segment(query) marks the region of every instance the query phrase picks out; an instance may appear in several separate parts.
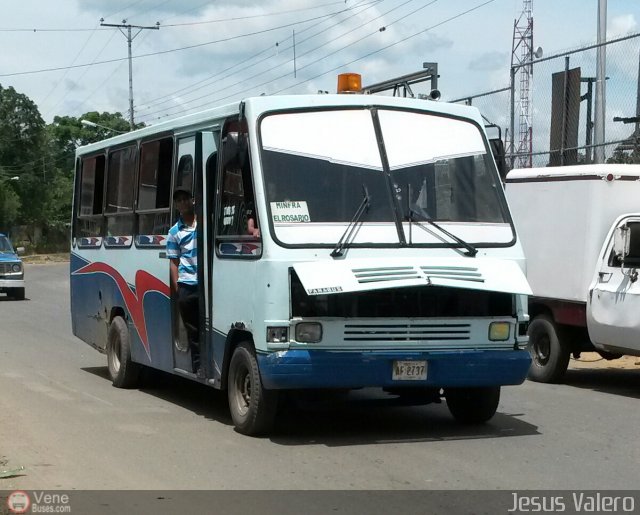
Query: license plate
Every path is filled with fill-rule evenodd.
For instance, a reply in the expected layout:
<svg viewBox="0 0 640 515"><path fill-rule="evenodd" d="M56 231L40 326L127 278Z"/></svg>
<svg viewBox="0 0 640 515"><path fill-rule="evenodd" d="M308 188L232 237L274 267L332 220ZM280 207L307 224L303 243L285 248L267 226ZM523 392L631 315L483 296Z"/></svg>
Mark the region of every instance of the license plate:
<svg viewBox="0 0 640 515"><path fill-rule="evenodd" d="M427 376L427 364L426 360L402 361L397 360L393 362L392 377L393 380L426 380Z"/></svg>

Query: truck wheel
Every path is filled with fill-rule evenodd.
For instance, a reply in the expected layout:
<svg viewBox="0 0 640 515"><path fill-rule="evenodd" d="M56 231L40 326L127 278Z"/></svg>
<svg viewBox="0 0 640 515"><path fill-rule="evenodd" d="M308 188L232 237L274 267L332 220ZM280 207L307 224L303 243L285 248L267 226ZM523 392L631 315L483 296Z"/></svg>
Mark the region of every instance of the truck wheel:
<svg viewBox="0 0 640 515"><path fill-rule="evenodd" d="M455 419L459 422L466 424L480 424L486 422L494 416L498 406L500 397L500 386L495 387L455 388L445 389L445 396L449 410Z"/></svg>
<svg viewBox="0 0 640 515"><path fill-rule="evenodd" d="M597 350L597 352L603 359L608 360L615 360L620 358L624 355L618 353L614 353L602 350Z"/></svg>
<svg viewBox="0 0 640 515"><path fill-rule="evenodd" d="M549 315L539 315L530 323L528 332L529 336L529 343L528 347L532 360L532 364L527 377L535 382L552 383L560 381L566 372L570 357L570 349L560 336L555 323Z"/></svg>
<svg viewBox="0 0 640 515"><path fill-rule="evenodd" d="M25 288L15 288L11 290L9 295L14 299L17 300L24 300L25 298Z"/></svg>
<svg viewBox="0 0 640 515"><path fill-rule="evenodd" d="M120 388L132 388L137 386L141 370L141 366L131 360L130 341L129 333L125 320L120 316L115 316L111 323L108 331L107 352L107 357L109 373L114 386Z"/></svg>
<svg viewBox="0 0 640 515"><path fill-rule="evenodd" d="M264 389L260 377L258 365L252 345L247 342L243 342L234 350L229 366L227 387L228 391L228 401L233 422L237 431L246 435L255 436L269 431L272 427L277 409L277 392Z"/></svg>

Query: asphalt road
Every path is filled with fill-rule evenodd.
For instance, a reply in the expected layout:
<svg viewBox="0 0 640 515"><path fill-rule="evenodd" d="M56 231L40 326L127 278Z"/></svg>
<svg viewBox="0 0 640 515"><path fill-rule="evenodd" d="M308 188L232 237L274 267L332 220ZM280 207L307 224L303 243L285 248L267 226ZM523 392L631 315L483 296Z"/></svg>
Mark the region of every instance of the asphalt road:
<svg viewBox="0 0 640 515"><path fill-rule="evenodd" d="M418 489L639 489L640 451L636 432L640 424L640 370L570 370L565 385L545 385L528 382L521 386L504 388L497 415L486 425L476 429L455 424L445 405L405 406L378 391L360 391L341 402L304 401L284 414L270 438L248 438L233 431L224 394L173 376L159 375L138 391L114 389L107 377L106 358L71 335L67 264L27 265L27 300L19 302L0 297L0 470L26 467L20 476L0 480L0 489L360 489L377 490Z"/></svg>

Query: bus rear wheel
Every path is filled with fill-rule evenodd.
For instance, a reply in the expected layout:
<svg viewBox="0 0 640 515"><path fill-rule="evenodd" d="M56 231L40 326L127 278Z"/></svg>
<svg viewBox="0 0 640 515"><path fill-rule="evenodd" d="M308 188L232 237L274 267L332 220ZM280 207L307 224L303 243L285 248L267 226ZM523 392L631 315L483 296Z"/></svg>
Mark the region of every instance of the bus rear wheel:
<svg viewBox="0 0 640 515"><path fill-rule="evenodd" d="M266 390L262 385L257 361L253 347L246 341L237 346L233 353L229 367L227 388L228 392L228 401L233 422L237 431L245 435L254 436L266 433L272 428L277 410L277 392L272 390Z"/></svg>
<svg viewBox="0 0 640 515"><path fill-rule="evenodd" d="M466 424L480 424L486 422L495 415L499 403L500 395L500 386L495 387L455 388L449 388L445 390L445 396L449 410L455 419L459 422Z"/></svg>
<svg viewBox="0 0 640 515"><path fill-rule="evenodd" d="M131 360L130 339L129 333L125 320L120 316L115 316L111 323L108 331L107 352L107 357L109 373L111 379L114 386L120 388L134 388L138 383L140 375L141 366Z"/></svg>

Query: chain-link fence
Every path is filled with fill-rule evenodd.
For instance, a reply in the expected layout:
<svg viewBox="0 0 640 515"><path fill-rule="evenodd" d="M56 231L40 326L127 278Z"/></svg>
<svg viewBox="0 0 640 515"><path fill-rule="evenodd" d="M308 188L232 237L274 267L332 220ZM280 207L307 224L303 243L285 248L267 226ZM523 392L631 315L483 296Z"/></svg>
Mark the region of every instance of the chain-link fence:
<svg viewBox="0 0 640 515"><path fill-rule="evenodd" d="M557 166L595 162L597 147L604 149L604 162L640 162L640 41L640 32L606 42L605 128L603 143L595 144L593 134L596 103L596 66L598 46L594 45L554 55L533 61L529 95L529 131L523 131L520 123L519 70L513 69L514 85L507 83L504 88L459 98L453 101L474 105L479 109L489 126L490 137L498 136L505 142L507 166ZM527 145L521 144L524 137Z"/></svg>

